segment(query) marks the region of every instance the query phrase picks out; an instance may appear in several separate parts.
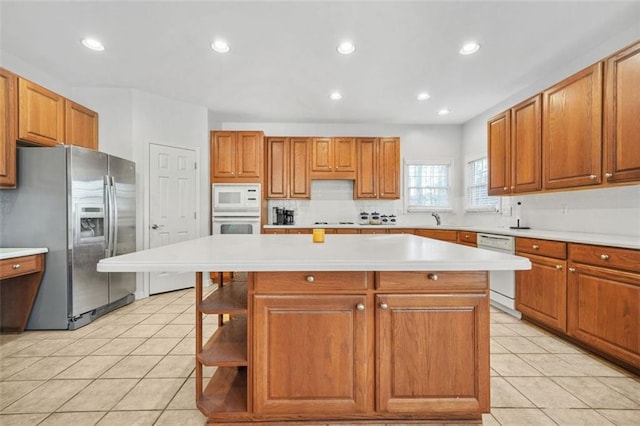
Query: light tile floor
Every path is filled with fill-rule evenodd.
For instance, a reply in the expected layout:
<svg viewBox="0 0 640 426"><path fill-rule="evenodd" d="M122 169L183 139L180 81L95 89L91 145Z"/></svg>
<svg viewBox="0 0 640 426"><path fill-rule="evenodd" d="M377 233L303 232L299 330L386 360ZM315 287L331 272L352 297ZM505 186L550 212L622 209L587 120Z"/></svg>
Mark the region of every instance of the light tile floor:
<svg viewBox="0 0 640 426"><path fill-rule="evenodd" d="M204 425L206 420L195 407L194 351L195 339L194 290L190 289L150 297L121 308L78 330L72 331L29 331L19 335L0 335L0 422L3 426L18 425ZM640 378L581 350L532 325L491 309L491 413L483 417L483 424L490 425L640 425Z"/></svg>

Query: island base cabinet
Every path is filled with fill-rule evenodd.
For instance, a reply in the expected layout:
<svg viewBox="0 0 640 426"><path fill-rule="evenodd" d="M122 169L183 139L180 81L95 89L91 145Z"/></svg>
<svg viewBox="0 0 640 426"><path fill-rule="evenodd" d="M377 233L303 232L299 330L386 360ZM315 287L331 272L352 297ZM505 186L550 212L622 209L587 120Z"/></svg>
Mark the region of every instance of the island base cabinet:
<svg viewBox="0 0 640 426"><path fill-rule="evenodd" d="M640 370L640 274L593 266L571 263L568 284L568 333L603 354L613 357Z"/></svg>
<svg viewBox="0 0 640 426"><path fill-rule="evenodd" d="M367 315L365 295L255 295L254 300L254 328L255 332L254 361L254 411L255 415L272 414L286 415L294 413L301 418L335 418L341 415L362 413L373 408L369 406L372 399L368 377L372 376L372 339L367 337L373 330Z"/></svg>
<svg viewBox="0 0 640 426"><path fill-rule="evenodd" d="M489 306L486 294L428 295L405 294L401 295L376 295L377 385L377 411L382 412L412 414L429 413L433 416L461 413L475 413L479 415L489 411L489 320Z"/></svg>

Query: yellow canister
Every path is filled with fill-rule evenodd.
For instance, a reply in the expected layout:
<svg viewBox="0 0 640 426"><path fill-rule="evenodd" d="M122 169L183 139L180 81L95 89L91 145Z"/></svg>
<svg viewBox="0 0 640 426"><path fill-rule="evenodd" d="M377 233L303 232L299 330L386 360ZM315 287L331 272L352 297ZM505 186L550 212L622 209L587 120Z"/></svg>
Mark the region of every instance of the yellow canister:
<svg viewBox="0 0 640 426"><path fill-rule="evenodd" d="M322 228L316 228L318 229L313 229L312 236L314 244L315 243L323 243L325 239L325 230Z"/></svg>

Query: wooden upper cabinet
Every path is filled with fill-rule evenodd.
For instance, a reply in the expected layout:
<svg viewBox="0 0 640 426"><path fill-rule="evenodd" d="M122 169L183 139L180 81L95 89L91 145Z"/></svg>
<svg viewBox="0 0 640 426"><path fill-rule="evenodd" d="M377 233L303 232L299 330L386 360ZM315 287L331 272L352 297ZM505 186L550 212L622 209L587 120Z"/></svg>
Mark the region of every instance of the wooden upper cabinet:
<svg viewBox="0 0 640 426"><path fill-rule="evenodd" d="M377 174L378 164L378 144L376 138L359 138L357 141L357 148L358 168L356 182L356 198L361 199L369 198L374 199L378 197L378 178Z"/></svg>
<svg viewBox="0 0 640 426"><path fill-rule="evenodd" d="M211 134L211 182L259 182L263 163L263 133L258 131L213 131Z"/></svg>
<svg viewBox="0 0 640 426"><path fill-rule="evenodd" d="M510 141L511 135L510 128L511 122L509 109L500 114L495 116L488 121L487 137L488 145L488 166L489 170L488 183L488 194L494 196L499 196L509 194L511 190L511 166Z"/></svg>
<svg viewBox="0 0 640 426"><path fill-rule="evenodd" d="M310 146L308 138L299 138L269 137L266 144L267 148L267 198L310 198L309 161Z"/></svg>
<svg viewBox="0 0 640 426"><path fill-rule="evenodd" d="M67 99L65 101L65 119L66 123L65 130L65 143L95 150L98 150L98 113Z"/></svg>
<svg viewBox="0 0 640 426"><path fill-rule="evenodd" d="M308 138L295 138L290 139L289 149L290 153L289 170L288 176L289 178L289 198L298 198L309 199L311 195L310 184L310 154L311 150L310 143Z"/></svg>
<svg viewBox="0 0 640 426"><path fill-rule="evenodd" d="M289 139L280 137L268 137L266 141L267 159L267 198L288 198L288 194L289 150Z"/></svg>
<svg viewBox="0 0 640 426"><path fill-rule="evenodd" d="M312 138L311 178L320 179L355 179L356 175L356 142L355 138Z"/></svg>
<svg viewBox="0 0 640 426"><path fill-rule="evenodd" d="M613 55L606 61L605 76L604 143L604 169L606 182L620 182L640 180L640 42Z"/></svg>
<svg viewBox="0 0 640 426"><path fill-rule="evenodd" d="M0 155L0 188L15 188L16 184L16 137L17 115L17 76L4 68L0 68Z"/></svg>
<svg viewBox="0 0 640 426"><path fill-rule="evenodd" d="M231 178L235 177L235 153L236 149L235 142L235 132L211 132L211 178Z"/></svg>
<svg viewBox="0 0 640 426"><path fill-rule="evenodd" d="M263 136L261 132L238 132L236 144L236 167L237 177L259 178L261 174L260 172L263 164L262 155Z"/></svg>
<svg viewBox="0 0 640 426"><path fill-rule="evenodd" d="M575 74L543 92L543 176L545 189L569 188L599 184L603 181L601 173L602 167L601 155L602 137L602 70L603 66L601 62Z"/></svg>
<svg viewBox="0 0 640 426"><path fill-rule="evenodd" d="M333 170L336 172L350 172L355 173L356 169L356 144L354 138L333 138L333 145L334 143L333 154L334 159L333 166Z"/></svg>
<svg viewBox="0 0 640 426"><path fill-rule="evenodd" d="M379 198L388 199L400 199L400 142L399 138L379 138L378 177L379 183L378 187L380 193Z"/></svg>
<svg viewBox="0 0 640 426"><path fill-rule="evenodd" d="M331 172L333 165L333 146L331 138L312 138L312 163L311 168L312 172Z"/></svg>
<svg viewBox="0 0 640 426"><path fill-rule="evenodd" d="M542 189L541 151L542 137L541 112L541 95L537 95L511 108L511 130L510 147L511 167L510 190L514 193L537 191Z"/></svg>
<svg viewBox="0 0 640 426"><path fill-rule="evenodd" d="M19 77L18 82L19 89L18 104L18 139L46 146L53 146L64 142L65 115L65 98L43 87Z"/></svg>
<svg viewBox="0 0 640 426"><path fill-rule="evenodd" d="M400 194L399 176L400 156L399 138L356 138L358 166L355 191L356 199L400 199Z"/></svg>

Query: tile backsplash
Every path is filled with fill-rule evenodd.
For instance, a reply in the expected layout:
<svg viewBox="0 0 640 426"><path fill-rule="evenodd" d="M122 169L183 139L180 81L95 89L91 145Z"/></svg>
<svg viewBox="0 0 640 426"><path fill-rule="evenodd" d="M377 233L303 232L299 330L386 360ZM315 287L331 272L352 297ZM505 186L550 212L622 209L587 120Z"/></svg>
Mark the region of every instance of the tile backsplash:
<svg viewBox="0 0 640 426"><path fill-rule="evenodd" d="M273 223L272 212L272 207L280 207L295 210L295 222L299 225L310 225L317 221L333 223L342 222L351 222L358 223L360 212L364 211L369 213L376 212L386 215L397 215L399 226L427 225L435 225L435 219L429 214L415 214L407 215L403 214L403 205L401 200L353 200L354 180L311 180L311 200L269 200L267 205L269 213L268 223ZM442 214L443 223L452 223L447 214Z"/></svg>

